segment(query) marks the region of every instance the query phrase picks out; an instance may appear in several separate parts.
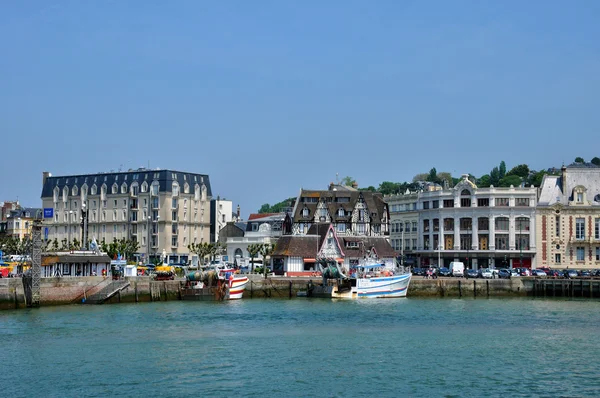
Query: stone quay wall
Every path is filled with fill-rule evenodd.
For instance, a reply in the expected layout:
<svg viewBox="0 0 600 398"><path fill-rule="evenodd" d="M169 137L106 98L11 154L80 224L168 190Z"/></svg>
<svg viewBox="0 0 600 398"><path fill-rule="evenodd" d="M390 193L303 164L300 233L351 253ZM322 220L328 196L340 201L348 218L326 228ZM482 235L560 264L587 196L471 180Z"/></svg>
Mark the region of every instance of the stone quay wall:
<svg viewBox="0 0 600 398"><path fill-rule="evenodd" d="M534 294L534 278L494 279L489 280L481 279L448 278L426 279L413 277L408 290L408 297L485 297L526 296ZM69 277L41 278L41 306L79 304L89 297L106 287L112 282L111 278L99 276L95 277ZM181 300L181 290L184 286L185 280L154 281L147 277L127 277L123 279L130 284L106 301L106 303ZM306 291L309 281L315 284L321 284L323 279L316 277L273 277L265 278L260 275L250 275L250 282L244 291L244 299L257 298L296 298L298 291ZM13 309L26 307L23 285L20 278L0 278L0 309Z"/></svg>

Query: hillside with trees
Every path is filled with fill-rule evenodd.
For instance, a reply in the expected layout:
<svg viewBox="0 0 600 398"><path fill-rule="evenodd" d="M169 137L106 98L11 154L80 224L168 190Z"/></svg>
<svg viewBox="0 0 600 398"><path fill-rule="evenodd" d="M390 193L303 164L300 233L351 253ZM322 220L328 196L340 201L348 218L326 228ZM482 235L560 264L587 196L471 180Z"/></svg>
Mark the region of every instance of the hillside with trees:
<svg viewBox="0 0 600 398"><path fill-rule="evenodd" d="M508 187L512 186L516 187L522 185L539 187L545 174L555 175L560 172L560 168L550 168L538 171L530 169L527 164L520 164L513 167L507 171L507 166L505 162L501 161L498 166L494 166L489 173L479 177L469 174L469 179L480 188L486 188L491 186L498 187ZM439 184L445 187L451 188L460 181L460 176L452 176L450 172L438 172L434 166L428 173L420 173L414 176L411 182L396 182L384 181L380 183L378 187L370 186L358 189L364 191L378 192L385 195L405 193L407 190L412 192L420 190L426 183L432 183ZM260 208L259 213L272 213L279 212L290 204L296 198L289 198L272 206L265 204ZM351 186L357 181L354 178L347 176L340 180L340 185ZM600 157L593 157L589 163L600 167ZM580 157L576 157L573 163L580 164L586 164L585 160Z"/></svg>

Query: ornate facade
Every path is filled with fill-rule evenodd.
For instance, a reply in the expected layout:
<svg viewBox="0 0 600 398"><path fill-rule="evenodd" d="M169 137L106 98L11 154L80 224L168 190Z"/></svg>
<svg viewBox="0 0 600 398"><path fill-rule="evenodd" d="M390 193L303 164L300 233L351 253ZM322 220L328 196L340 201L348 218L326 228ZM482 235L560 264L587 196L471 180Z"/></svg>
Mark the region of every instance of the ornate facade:
<svg viewBox="0 0 600 398"><path fill-rule="evenodd" d="M421 265L438 264L448 266L451 261L462 261L469 268L488 267L536 267L536 239L535 218L537 191L536 187L479 188L468 179L468 175L463 175L462 179L454 188L420 193L418 202L419 218L419 229L418 252L421 257Z"/></svg>
<svg viewBox="0 0 600 398"><path fill-rule="evenodd" d="M355 188L336 185L331 184L329 190L302 190L298 196L292 213L293 222L292 233L296 235L306 235L311 226L321 224L332 224L338 236L389 236L389 214L388 207L380 193L364 191L359 191Z"/></svg>
<svg viewBox="0 0 600 398"><path fill-rule="evenodd" d="M590 164L574 164L567 167L563 167L559 176L546 175L542 183L538 204L536 222L538 257L538 265L559 269L589 269L600 268L600 167Z"/></svg>

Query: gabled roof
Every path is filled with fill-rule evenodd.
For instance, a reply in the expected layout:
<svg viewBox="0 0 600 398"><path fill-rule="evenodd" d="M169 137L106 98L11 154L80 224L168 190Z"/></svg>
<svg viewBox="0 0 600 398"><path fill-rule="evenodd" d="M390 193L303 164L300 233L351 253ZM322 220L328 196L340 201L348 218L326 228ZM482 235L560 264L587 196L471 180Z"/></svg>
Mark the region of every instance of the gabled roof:
<svg viewBox="0 0 600 398"><path fill-rule="evenodd" d="M269 217L280 214L281 213L253 213L249 215L248 220L249 221Z"/></svg>
<svg viewBox="0 0 600 398"><path fill-rule="evenodd" d="M307 208L310 212L308 220L313 220L319 204L324 202L333 223L350 221L351 217L351 213L354 209L359 199L362 198L369 212L368 216L373 223L380 222L384 215L387 205L383 199L383 195L377 192L363 191L334 191L322 190L318 191L306 190L301 190L294 211L293 218L294 222L301 222L308 219L302 217L303 208ZM302 197L309 198L319 198L318 203L310 202L302 202ZM337 198L348 198L349 202L336 202ZM338 213L340 208L345 210L345 216L339 216Z"/></svg>

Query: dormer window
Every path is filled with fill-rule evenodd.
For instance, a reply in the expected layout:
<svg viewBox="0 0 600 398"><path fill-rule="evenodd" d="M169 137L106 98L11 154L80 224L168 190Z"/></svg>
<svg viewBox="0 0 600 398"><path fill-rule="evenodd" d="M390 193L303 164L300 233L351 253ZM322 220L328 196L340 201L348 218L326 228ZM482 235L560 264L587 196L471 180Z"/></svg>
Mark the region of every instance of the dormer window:
<svg viewBox="0 0 600 398"><path fill-rule="evenodd" d="M111 194L116 194L118 191L118 187L116 183L115 182L112 186L111 192L113 193Z"/></svg>
<svg viewBox="0 0 600 398"><path fill-rule="evenodd" d="M344 217L345 215L345 210L342 208L341 207L338 211L338 216L340 217Z"/></svg>
<svg viewBox="0 0 600 398"><path fill-rule="evenodd" d="M583 194L582 192L578 192L577 195L577 203L583 203Z"/></svg>
<svg viewBox="0 0 600 398"><path fill-rule="evenodd" d="M308 208L304 208L302 212L302 216L305 218L309 217L309 212Z"/></svg>

